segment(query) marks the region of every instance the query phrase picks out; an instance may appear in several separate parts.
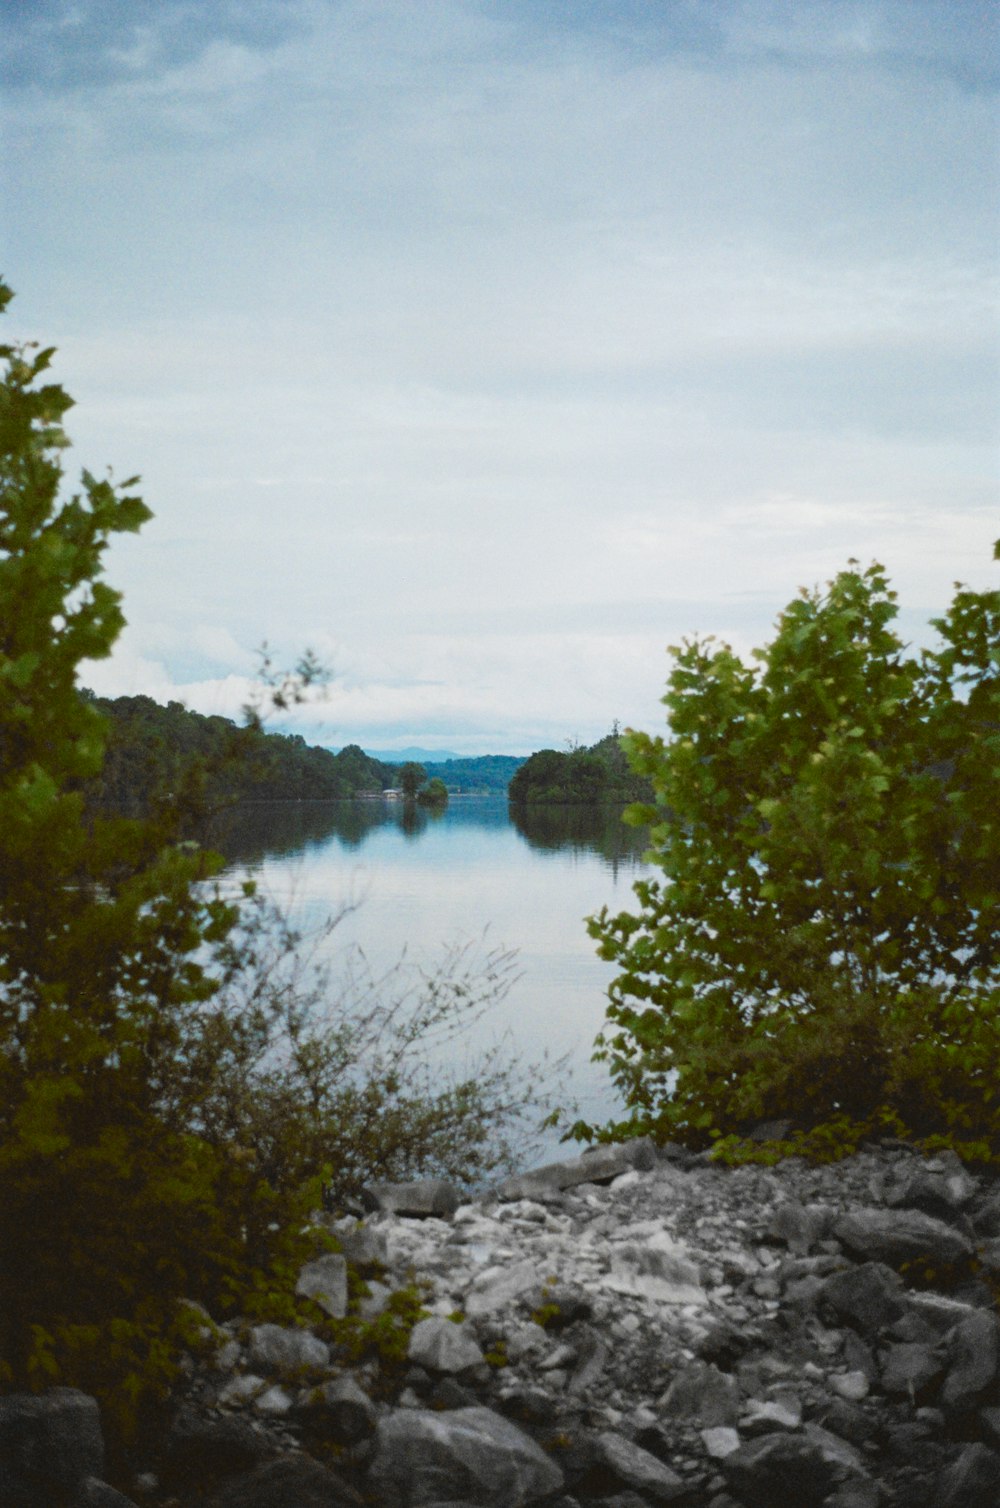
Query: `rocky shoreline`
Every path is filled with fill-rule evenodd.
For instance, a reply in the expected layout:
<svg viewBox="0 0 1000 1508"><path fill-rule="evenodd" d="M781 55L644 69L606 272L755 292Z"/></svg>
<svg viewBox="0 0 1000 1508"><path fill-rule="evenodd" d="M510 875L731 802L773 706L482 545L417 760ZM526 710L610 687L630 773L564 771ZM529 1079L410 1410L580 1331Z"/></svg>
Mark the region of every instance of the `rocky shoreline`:
<svg viewBox="0 0 1000 1508"><path fill-rule="evenodd" d="M205 1351L188 1361L169 1428L120 1490L107 1484L97 1403L69 1389L0 1398L0 1501L4 1508L409 1508L637 1508L669 1502L688 1508L990 1508L1000 1503L1000 1176L966 1169L952 1153L926 1158L902 1143L883 1142L827 1167L787 1159L774 1166L723 1167L677 1148L636 1141L524 1174L469 1204L442 1182L372 1187L366 1217L323 1217L342 1253L317 1256L299 1275L299 1292L316 1304L311 1329L237 1321L205 1328ZM342 1340L344 1316L357 1313L372 1343L354 1354Z"/></svg>

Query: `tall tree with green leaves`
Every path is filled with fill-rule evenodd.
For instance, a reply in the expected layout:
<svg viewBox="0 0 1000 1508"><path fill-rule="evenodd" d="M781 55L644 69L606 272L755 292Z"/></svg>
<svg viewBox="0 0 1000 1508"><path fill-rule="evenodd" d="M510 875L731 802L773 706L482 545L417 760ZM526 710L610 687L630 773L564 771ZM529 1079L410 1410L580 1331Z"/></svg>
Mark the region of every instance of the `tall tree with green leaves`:
<svg viewBox="0 0 1000 1508"><path fill-rule="evenodd" d="M399 777L400 787L406 799L411 800L415 799L420 788L427 779L427 773L425 767L419 763L410 761L403 764L399 771Z"/></svg>
<svg viewBox="0 0 1000 1508"><path fill-rule="evenodd" d="M802 1128L881 1124L1000 1150L1000 592L957 589L933 649L911 655L893 627L897 602L880 565L863 571L853 563L823 591L805 591L781 614L773 642L748 666L726 645L694 638L675 650L667 695L669 739L634 732L626 738L632 765L655 787L655 805L632 808L633 820L653 823L652 856L659 875L636 883L637 910L590 920L601 955L619 966L596 1056L606 1061L631 1113L610 1135L651 1131L701 1145L761 1118L788 1116Z"/></svg>

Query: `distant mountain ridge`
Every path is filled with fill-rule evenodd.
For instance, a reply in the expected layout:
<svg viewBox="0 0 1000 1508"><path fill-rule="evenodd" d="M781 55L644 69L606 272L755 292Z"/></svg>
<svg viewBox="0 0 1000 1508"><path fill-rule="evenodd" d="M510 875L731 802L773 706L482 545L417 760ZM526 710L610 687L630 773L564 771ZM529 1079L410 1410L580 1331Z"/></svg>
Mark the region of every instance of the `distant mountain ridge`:
<svg viewBox="0 0 1000 1508"><path fill-rule="evenodd" d="M408 762L415 762L423 764L438 763L450 760L459 760L466 757L452 750L432 750L414 746L410 746L397 750L384 750L368 749L364 751L368 756L384 764L397 765Z"/></svg>

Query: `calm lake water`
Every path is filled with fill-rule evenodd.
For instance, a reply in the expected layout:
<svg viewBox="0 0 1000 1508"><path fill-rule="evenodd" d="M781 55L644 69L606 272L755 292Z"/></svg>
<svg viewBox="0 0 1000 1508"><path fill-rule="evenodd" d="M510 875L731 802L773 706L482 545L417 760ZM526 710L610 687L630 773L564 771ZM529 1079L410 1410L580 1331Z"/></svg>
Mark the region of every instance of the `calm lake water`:
<svg viewBox="0 0 1000 1508"><path fill-rule="evenodd" d="M568 1092L585 1118L601 1120L621 1111L605 1070L589 1062L593 1041L604 1020L605 989L615 969L598 958L583 919L605 905L618 910L632 906L631 882L646 870L641 860L647 835L625 827L616 811L552 807L512 818L505 797L453 797L445 811L437 815L383 801L260 804L228 814L226 829L213 837L237 869L250 870L267 893L290 905L294 915L308 926L351 900L361 904L336 930L330 948L360 945L377 974L393 965L405 947L410 963L432 969L444 946L480 942L516 952L519 975L506 997L471 1034L472 1049L507 1035L524 1059L569 1056ZM547 1136L540 1155L559 1155L557 1138Z"/></svg>

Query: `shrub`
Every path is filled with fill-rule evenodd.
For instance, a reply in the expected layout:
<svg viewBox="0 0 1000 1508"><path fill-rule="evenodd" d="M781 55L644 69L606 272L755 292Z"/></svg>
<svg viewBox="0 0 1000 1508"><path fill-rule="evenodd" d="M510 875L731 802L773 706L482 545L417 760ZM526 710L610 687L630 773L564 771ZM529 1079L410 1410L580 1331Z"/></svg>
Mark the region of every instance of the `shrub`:
<svg viewBox="0 0 1000 1508"><path fill-rule="evenodd" d="M597 1051L623 1093L630 1116L606 1136L652 1132L701 1145L761 1118L788 1116L799 1126L894 1123L917 1135L945 1132L958 1142L1000 1142L1000 593L957 590L934 649L910 656L892 627L897 605L880 565L863 571L853 563L823 591L805 591L780 616L774 641L748 667L726 645L695 638L676 650L666 697L671 738L632 733L625 740L634 768L653 783L656 805L631 808L632 820L653 823L651 858L661 875L635 884L639 911L591 918L601 955L619 965Z"/></svg>

